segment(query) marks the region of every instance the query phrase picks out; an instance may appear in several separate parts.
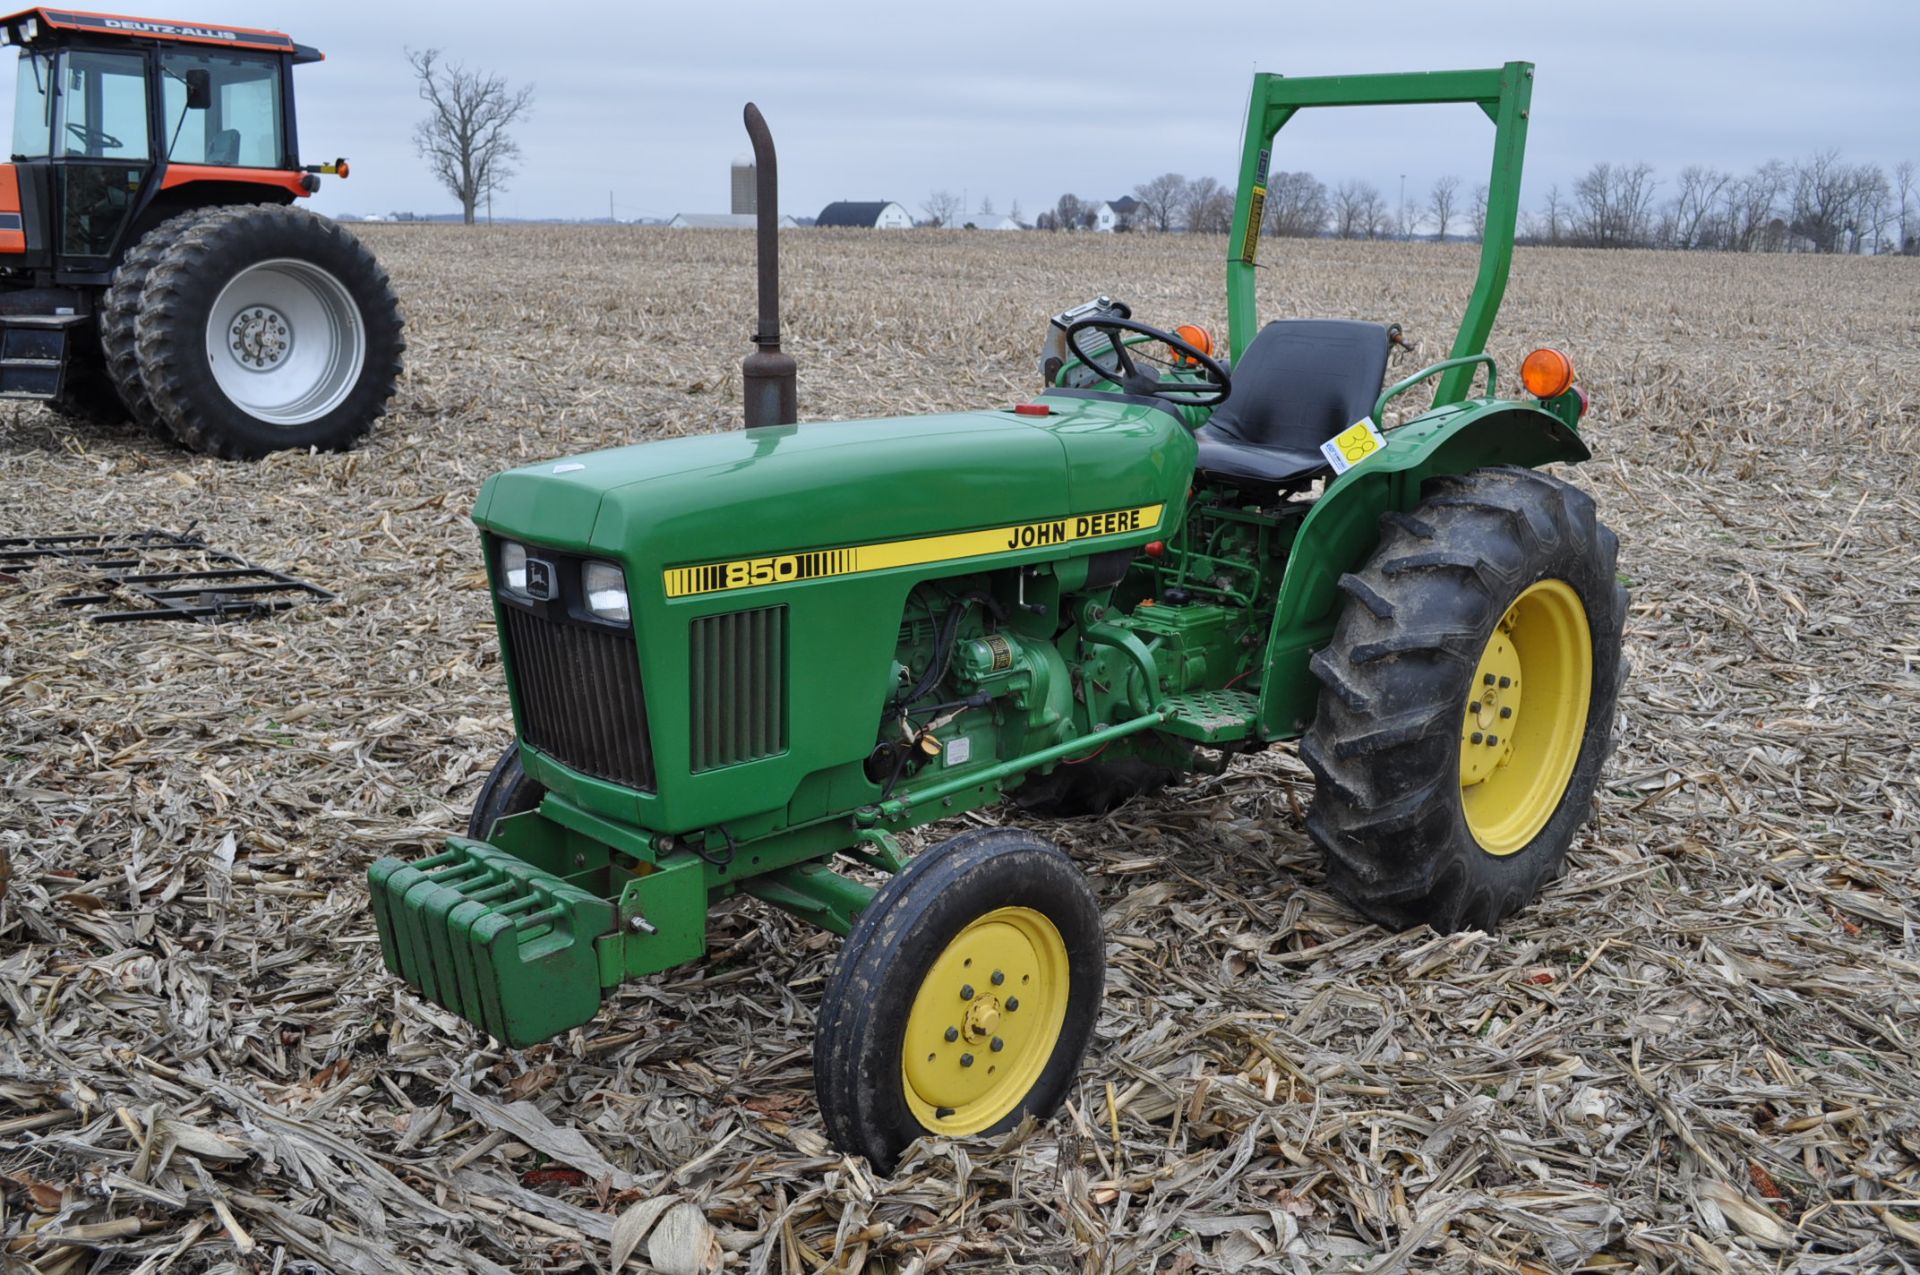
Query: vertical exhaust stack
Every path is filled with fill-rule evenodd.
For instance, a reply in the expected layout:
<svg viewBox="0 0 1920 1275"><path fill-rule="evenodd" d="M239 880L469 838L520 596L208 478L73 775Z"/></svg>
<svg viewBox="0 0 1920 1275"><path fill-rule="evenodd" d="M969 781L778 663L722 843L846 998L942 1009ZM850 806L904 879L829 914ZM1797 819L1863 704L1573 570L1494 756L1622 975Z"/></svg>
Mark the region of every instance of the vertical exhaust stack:
<svg viewBox="0 0 1920 1275"><path fill-rule="evenodd" d="M755 104L746 104L743 118L752 143L756 165L757 257L759 318L753 340L758 348L743 361L745 427L795 424L797 420L796 361L780 350L779 303L777 163L772 139L765 119Z"/></svg>

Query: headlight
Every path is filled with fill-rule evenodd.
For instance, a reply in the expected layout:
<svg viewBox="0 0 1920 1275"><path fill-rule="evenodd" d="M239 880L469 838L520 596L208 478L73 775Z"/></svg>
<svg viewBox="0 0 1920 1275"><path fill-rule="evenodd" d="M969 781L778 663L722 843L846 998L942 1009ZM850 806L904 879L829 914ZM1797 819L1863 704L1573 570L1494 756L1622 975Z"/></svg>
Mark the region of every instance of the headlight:
<svg viewBox="0 0 1920 1275"><path fill-rule="evenodd" d="M584 565L582 583L589 610L594 616L606 620L625 623L630 621L630 607L623 570L612 564L600 562L590 562Z"/></svg>
<svg viewBox="0 0 1920 1275"><path fill-rule="evenodd" d="M502 545L499 562L500 576L504 586L509 591L524 594L526 590L526 570L527 552L524 545L509 542Z"/></svg>

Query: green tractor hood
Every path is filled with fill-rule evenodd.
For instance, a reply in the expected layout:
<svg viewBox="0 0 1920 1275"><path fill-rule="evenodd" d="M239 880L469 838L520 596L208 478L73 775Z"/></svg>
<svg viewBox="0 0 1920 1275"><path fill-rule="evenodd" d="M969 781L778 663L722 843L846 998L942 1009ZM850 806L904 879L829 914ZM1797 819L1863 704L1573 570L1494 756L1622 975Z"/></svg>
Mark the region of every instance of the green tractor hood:
<svg viewBox="0 0 1920 1275"><path fill-rule="evenodd" d="M1194 444L1172 413L1138 403L1060 398L1047 416L1019 415L1009 410L784 426L665 440L540 463L499 474L482 487L474 521L495 534L647 566L818 548L1153 505L1176 507L1190 477ZM645 586L629 577L637 599Z"/></svg>

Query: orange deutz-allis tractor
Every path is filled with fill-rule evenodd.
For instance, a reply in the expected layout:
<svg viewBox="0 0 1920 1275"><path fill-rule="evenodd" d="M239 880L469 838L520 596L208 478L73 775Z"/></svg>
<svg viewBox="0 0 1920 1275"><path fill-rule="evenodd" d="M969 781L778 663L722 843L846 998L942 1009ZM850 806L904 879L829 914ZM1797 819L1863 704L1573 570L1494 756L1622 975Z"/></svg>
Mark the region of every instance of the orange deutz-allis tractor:
<svg viewBox="0 0 1920 1275"><path fill-rule="evenodd" d="M340 225L292 205L319 188L320 173L348 174L346 161L303 167L298 159L291 69L323 57L282 33L38 8L0 19L0 42L20 47L11 163L0 166L0 398L41 400L63 414L93 420L134 419L197 449L237 460L287 448L346 449L369 430L395 391L404 345L399 308L383 271L362 244Z"/></svg>

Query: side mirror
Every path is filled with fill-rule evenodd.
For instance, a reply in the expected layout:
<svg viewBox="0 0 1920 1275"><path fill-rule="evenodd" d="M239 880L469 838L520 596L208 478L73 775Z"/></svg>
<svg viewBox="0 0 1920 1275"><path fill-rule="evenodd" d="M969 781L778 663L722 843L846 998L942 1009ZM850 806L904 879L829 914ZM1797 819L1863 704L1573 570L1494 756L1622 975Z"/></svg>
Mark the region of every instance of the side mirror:
<svg viewBox="0 0 1920 1275"><path fill-rule="evenodd" d="M202 110L209 109L212 103L211 78L209 71L202 68L185 71L186 105L187 109Z"/></svg>

